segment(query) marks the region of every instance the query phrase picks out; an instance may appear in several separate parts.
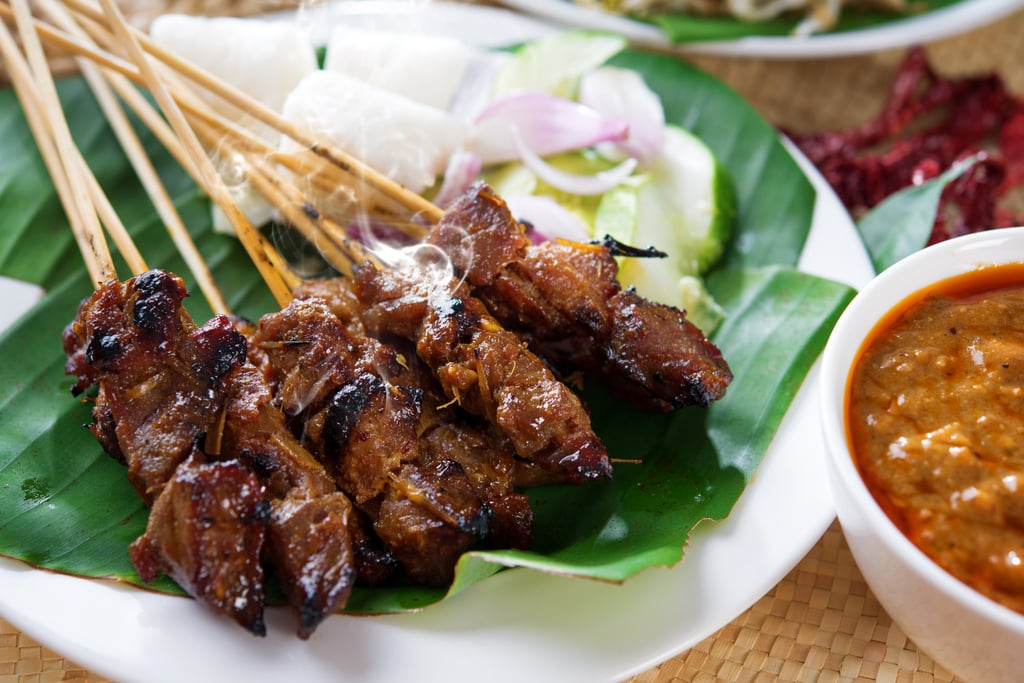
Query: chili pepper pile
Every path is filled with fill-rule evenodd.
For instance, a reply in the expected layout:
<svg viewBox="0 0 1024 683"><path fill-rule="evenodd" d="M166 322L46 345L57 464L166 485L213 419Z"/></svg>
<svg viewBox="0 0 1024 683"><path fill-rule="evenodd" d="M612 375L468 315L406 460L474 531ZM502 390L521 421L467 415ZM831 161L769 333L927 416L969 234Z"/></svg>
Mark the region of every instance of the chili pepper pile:
<svg viewBox="0 0 1024 683"><path fill-rule="evenodd" d="M818 168L856 220L895 191L938 176L956 162L977 155L977 162L944 189L929 244L979 230L1022 224L1024 220L1001 202L1008 191L1024 183L1024 98L1013 96L997 74L955 79L942 77L932 69L922 48L911 49L897 72L886 104L877 117L853 129L803 135L787 132L793 140Z"/></svg>

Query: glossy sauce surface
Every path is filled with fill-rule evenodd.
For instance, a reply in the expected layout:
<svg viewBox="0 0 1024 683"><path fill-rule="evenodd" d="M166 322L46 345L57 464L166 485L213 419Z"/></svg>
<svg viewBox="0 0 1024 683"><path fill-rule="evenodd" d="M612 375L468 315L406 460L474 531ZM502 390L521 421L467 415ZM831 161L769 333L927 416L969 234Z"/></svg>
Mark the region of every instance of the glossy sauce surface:
<svg viewBox="0 0 1024 683"><path fill-rule="evenodd" d="M986 268L947 280L914 295L893 309L870 333L851 374L847 394L847 431L857 465L875 499L911 541L957 578L1013 610L1024 613L1024 263Z"/></svg>

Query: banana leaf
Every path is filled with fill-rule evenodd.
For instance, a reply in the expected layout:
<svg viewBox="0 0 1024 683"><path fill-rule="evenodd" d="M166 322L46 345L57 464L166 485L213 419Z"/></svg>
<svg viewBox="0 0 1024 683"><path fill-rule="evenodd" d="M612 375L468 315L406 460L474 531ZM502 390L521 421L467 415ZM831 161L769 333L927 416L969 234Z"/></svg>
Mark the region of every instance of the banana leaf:
<svg viewBox="0 0 1024 683"><path fill-rule="evenodd" d="M864 215L858 223L857 227L877 273L881 272L902 259L926 246L932 233L943 192L948 185L968 170L977 161L977 157L972 157L954 165L938 176L918 185L912 185L892 194Z"/></svg>
<svg viewBox="0 0 1024 683"><path fill-rule="evenodd" d="M625 53L616 63L639 70L664 100L668 120L700 134L735 179L740 203L737 232L722 266L710 277L709 286L730 315L715 337L738 375L726 398L709 410L689 409L670 415L652 415L633 410L590 386L586 393L598 430L614 457L630 461L618 464L614 480L592 486L542 488L530 492L536 515L535 545L529 552L495 551L468 553L460 562L453 593L509 565L586 577L621 581L647 567L679 562L691 528L705 518L725 518L753 475L791 399L852 292L847 287L793 270L810 225L815 192L769 126L733 92L703 73L665 56ZM46 569L138 583L126 547L143 530L147 511L128 483L123 468L106 455L82 425L90 419L90 406L70 396L59 336L90 287L66 225L12 93L0 91L0 152L7 161L0 169L0 207L5 227L0 236L0 273L38 283L48 290L43 299L0 338L0 553ZM66 110L74 112L75 136L150 264L178 272L197 291L119 151L96 106L80 80L70 79L59 84ZM211 231L208 202L169 157L142 132L156 164L234 311L253 319L275 307L273 301L235 240ZM440 591L404 586L357 590L347 609L354 612L385 612L423 607L444 597ZM186 304L194 318L204 321L211 313L199 296ZM290 239L283 227L274 229L273 238ZM164 580L155 588L175 592L174 584Z"/></svg>

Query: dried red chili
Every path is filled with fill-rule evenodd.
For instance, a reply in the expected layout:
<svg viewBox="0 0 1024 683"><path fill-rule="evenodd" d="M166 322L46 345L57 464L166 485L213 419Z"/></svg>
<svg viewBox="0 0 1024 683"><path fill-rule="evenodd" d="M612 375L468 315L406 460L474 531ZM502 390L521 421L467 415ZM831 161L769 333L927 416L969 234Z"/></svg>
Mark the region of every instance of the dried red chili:
<svg viewBox="0 0 1024 683"><path fill-rule="evenodd" d="M978 162L946 188L942 196L931 242L992 227L1007 227L1021 222L998 202L1008 190L1024 182L1024 100L1009 94L1000 76L993 74L961 79L943 78L932 69L922 48L911 50L897 71L885 108L873 119L853 129L804 135L787 133L821 172L856 219L894 192L937 176L957 161L978 154Z"/></svg>

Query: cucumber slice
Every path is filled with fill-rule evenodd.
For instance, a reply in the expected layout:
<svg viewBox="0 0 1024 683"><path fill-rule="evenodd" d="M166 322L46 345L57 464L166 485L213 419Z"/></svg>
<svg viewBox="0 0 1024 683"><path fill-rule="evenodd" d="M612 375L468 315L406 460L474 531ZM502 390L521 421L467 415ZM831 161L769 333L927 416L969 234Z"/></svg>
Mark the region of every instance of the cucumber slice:
<svg viewBox="0 0 1024 683"><path fill-rule="evenodd" d="M507 198L522 194L532 194L549 197L575 216L591 236L599 238L608 235L625 244L633 244L637 214L637 189L648 180L646 174L636 174L603 195L585 196L575 195L559 190L536 178L531 171L518 162L508 162L486 170L481 176L499 195ZM549 158L548 162L561 170L574 173L589 174L607 170L615 163L592 152L573 152Z"/></svg>
<svg viewBox="0 0 1024 683"><path fill-rule="evenodd" d="M682 310L686 311L687 318L706 334L712 333L725 318L725 311L706 288L704 281L696 277L690 276L682 276L677 284Z"/></svg>
<svg viewBox="0 0 1024 683"><path fill-rule="evenodd" d="M652 245L668 255L664 260L673 266L678 276L687 275L699 276L705 274L720 258L732 233L736 213L735 194L731 180L725 170L702 142L691 134L677 127L667 126L663 154L649 167L650 181L640 188L636 234L633 243L637 246Z"/></svg>
<svg viewBox="0 0 1024 683"><path fill-rule="evenodd" d="M494 88L495 96L522 89L548 93L573 99L581 76L601 65L627 46L626 38L612 34L583 30L576 30L561 33L529 43L518 49L497 75Z"/></svg>
<svg viewBox="0 0 1024 683"><path fill-rule="evenodd" d="M624 183L603 195L594 216L592 236L599 238L609 236L624 244L633 245L636 232L638 193L644 178L640 178L634 183Z"/></svg>
<svg viewBox="0 0 1024 683"><path fill-rule="evenodd" d="M486 170L481 174L481 179L492 187L500 196L504 197L519 194L534 194L537 188L538 181L532 172L520 163L516 162L509 162Z"/></svg>
<svg viewBox="0 0 1024 683"><path fill-rule="evenodd" d="M715 157L701 141L680 127L667 126L663 154L647 169L651 180L639 188L635 232L632 244L639 247L652 246L666 253L666 258L631 258L621 260L619 282L633 286L644 297L686 310L688 317L707 334L722 320L722 311L704 287L700 279L721 257L732 234L736 211L735 193L730 177Z"/></svg>
<svg viewBox="0 0 1024 683"><path fill-rule="evenodd" d="M734 187L728 173L702 141L687 131L675 126L667 126L663 151L650 170L653 177L652 191L660 194L672 214L670 224L683 257L696 265L696 270L682 269L685 274L703 275L719 260L732 233L736 214L736 200Z"/></svg>

